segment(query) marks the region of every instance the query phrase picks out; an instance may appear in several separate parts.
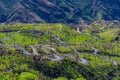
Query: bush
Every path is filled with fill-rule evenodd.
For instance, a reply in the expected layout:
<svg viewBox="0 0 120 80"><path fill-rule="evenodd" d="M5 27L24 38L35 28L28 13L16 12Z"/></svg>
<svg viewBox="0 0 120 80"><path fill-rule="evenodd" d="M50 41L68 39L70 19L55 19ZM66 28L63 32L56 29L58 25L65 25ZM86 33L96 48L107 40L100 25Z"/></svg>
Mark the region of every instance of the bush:
<svg viewBox="0 0 120 80"><path fill-rule="evenodd" d="M33 74L29 72L22 72L19 77L18 80L38 80L38 78L36 74Z"/></svg>
<svg viewBox="0 0 120 80"><path fill-rule="evenodd" d="M57 78L53 79L55 80L67 80L67 78L63 77L59 77Z"/></svg>

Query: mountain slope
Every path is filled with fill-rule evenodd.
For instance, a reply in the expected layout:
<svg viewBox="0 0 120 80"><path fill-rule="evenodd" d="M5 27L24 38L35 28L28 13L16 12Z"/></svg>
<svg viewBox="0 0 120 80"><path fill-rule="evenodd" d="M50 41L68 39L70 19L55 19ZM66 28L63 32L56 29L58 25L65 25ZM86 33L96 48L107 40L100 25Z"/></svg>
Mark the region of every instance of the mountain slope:
<svg viewBox="0 0 120 80"><path fill-rule="evenodd" d="M28 23L37 22L43 22L56 23L60 22L65 23L79 23L79 20L82 19L88 22L89 22L100 19L109 20L120 20L120 0L85 0L11 0L13 1L5 0L1 0L0 5L0 11L1 9L0 16L0 22L16 22L16 21L25 23L30 22Z"/></svg>

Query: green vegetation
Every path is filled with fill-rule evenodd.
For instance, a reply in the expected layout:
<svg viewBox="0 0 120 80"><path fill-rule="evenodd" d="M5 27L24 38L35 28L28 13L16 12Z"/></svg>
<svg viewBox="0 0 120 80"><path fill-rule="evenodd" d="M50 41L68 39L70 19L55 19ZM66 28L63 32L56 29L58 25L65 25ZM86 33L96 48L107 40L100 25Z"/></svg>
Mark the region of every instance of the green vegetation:
<svg viewBox="0 0 120 80"><path fill-rule="evenodd" d="M92 23L88 28L84 29L79 33L74 29L64 24L44 24L46 23L40 24L16 24L18 23L14 24L0 25L0 80L119 80L120 78L120 50L119 33L120 29L119 26L114 28L111 28L108 26L101 30L102 25L97 25L93 27Z"/></svg>

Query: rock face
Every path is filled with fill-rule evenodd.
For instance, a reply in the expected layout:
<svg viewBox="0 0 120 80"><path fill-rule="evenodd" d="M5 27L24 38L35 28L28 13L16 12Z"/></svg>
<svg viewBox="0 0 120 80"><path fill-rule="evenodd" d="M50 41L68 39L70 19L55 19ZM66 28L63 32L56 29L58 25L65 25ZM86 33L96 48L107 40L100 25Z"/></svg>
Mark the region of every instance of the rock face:
<svg viewBox="0 0 120 80"><path fill-rule="evenodd" d="M101 19L106 20L120 20L120 0L11 0L1 0L0 3L0 23L7 22L18 22L27 23L31 23L35 22L36 23L41 22L58 23L56 22L69 23L77 23L81 22L79 20L81 19L87 22L91 22L92 21Z"/></svg>

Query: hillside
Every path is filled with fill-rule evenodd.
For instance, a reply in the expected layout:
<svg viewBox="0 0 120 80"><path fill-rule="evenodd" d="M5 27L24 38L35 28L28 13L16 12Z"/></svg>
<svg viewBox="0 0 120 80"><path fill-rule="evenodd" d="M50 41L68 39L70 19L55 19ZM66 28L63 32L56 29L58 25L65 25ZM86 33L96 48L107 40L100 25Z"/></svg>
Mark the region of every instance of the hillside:
<svg viewBox="0 0 120 80"><path fill-rule="evenodd" d="M119 71L120 63L120 27L117 23L111 22L101 23L97 21L89 25L89 27L79 30L81 31L76 31L75 29L71 28L67 25L63 24L24 24L16 23L14 24L0 25L0 75L0 79L3 80L119 80L120 78L120 69ZM111 25L109 24L112 23Z"/></svg>
<svg viewBox="0 0 120 80"><path fill-rule="evenodd" d="M0 0L0 80L120 80L120 0Z"/></svg>
<svg viewBox="0 0 120 80"><path fill-rule="evenodd" d="M73 24L79 23L80 18L81 19L87 22L89 22L100 19L105 20L120 20L120 0L11 0L13 1L7 0L1 0L0 3L0 21L1 23L6 22L18 22L27 23L31 23L36 22L34 23L43 22L56 23L60 22L65 23L75 23Z"/></svg>

